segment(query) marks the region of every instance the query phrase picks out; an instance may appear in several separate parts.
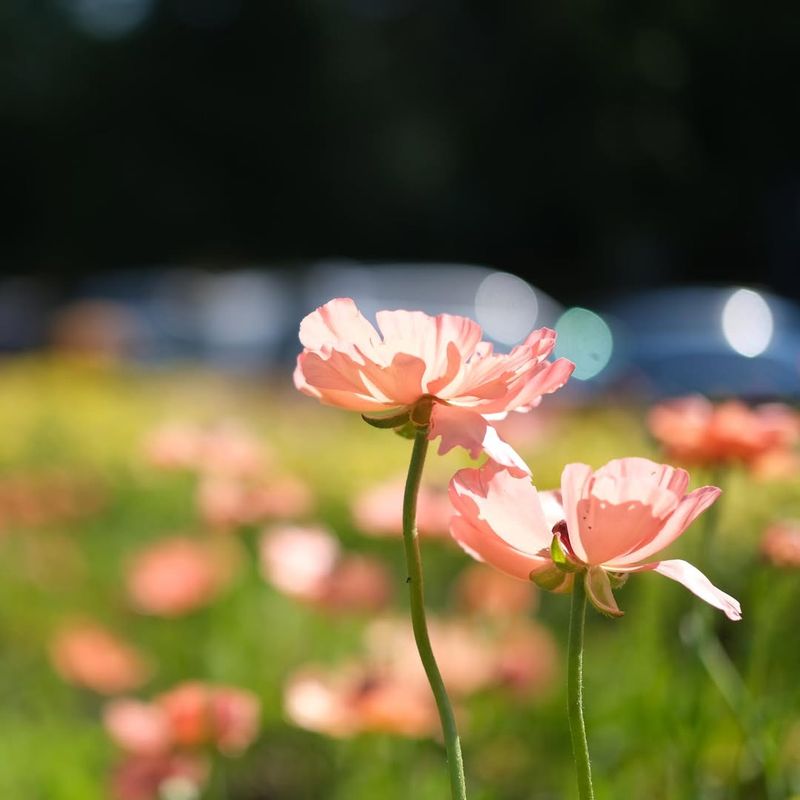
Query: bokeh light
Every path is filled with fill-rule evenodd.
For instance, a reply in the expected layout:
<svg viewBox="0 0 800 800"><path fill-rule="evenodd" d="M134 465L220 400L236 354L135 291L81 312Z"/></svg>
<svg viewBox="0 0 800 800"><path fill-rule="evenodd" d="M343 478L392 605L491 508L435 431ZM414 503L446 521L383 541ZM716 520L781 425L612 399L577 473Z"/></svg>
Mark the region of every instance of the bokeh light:
<svg viewBox="0 0 800 800"><path fill-rule="evenodd" d="M101 39L115 39L129 34L145 23L154 9L154 0L65 0L65 5L76 28L89 35Z"/></svg>
<svg viewBox="0 0 800 800"><path fill-rule="evenodd" d="M555 350L556 357L566 357L576 364L573 378L580 380L588 380L599 374L609 363L613 350L613 338L609 326L599 315L585 308L575 307L568 310L561 316L556 325L558 337Z"/></svg>
<svg viewBox="0 0 800 800"><path fill-rule="evenodd" d="M501 272L493 272L483 279L478 288L475 297L475 315L488 337L501 343L510 345L518 343L535 327L539 306L535 291L527 282L512 274Z"/></svg>
<svg viewBox="0 0 800 800"><path fill-rule="evenodd" d="M750 358L760 355L768 348L773 336L774 326L773 314L766 300L757 292L747 289L739 289L732 294L725 303L722 313L722 330L727 342L737 353Z"/></svg>

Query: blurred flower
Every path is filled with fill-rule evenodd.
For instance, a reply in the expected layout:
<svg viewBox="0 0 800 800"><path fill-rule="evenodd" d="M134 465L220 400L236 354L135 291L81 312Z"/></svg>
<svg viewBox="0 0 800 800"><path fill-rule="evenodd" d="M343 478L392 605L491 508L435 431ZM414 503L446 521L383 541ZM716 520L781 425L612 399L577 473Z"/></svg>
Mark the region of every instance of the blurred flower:
<svg viewBox="0 0 800 800"><path fill-rule="evenodd" d="M271 480L245 481L215 475L205 477L199 485L197 499L200 514L206 523L215 528L226 528L255 523L271 518L287 518L303 516L312 510L315 501L309 485L299 479L286 476Z"/></svg>
<svg viewBox="0 0 800 800"><path fill-rule="evenodd" d="M431 690L415 681L408 681L394 673L381 673L364 664L336 669L306 668L291 676L284 689L284 708L287 717L294 725L338 738L348 737L363 732L381 732L416 738L433 736L440 726Z"/></svg>
<svg viewBox="0 0 800 800"><path fill-rule="evenodd" d="M775 566L785 568L800 568L800 521L782 521L770 525L764 533L761 542L761 552Z"/></svg>
<svg viewBox="0 0 800 800"><path fill-rule="evenodd" d="M50 471L39 473L17 473L0 478L0 528L18 527L37 527L80 519L93 514L102 506L104 494L98 482L86 476L78 476L59 471Z"/></svg>
<svg viewBox="0 0 800 800"><path fill-rule="evenodd" d="M492 684L495 664L491 648L475 627L464 621L447 621L434 618L429 620L429 632L432 646L448 692L455 696L472 694ZM412 628L408 621L392 618L378 619L370 624L364 634L369 662L376 664L387 673L400 675L424 688L429 686L415 644Z"/></svg>
<svg viewBox="0 0 800 800"><path fill-rule="evenodd" d="M516 453L500 439L490 420L514 411L528 411L540 402L542 395L557 391L568 379L575 365L564 359L546 362L555 344L555 332L545 328L537 330L507 355L494 354L491 344L481 341L481 326L467 318L445 314L431 317L421 312L379 311L376 318L383 338L361 314L352 299L334 299L302 319L299 335L304 348L298 358L294 378L297 389L325 403L369 415L413 415L416 423L429 426L428 439L442 437L439 452L444 453L456 446L465 447L475 459L484 451L497 461L520 471L528 469Z"/></svg>
<svg viewBox="0 0 800 800"><path fill-rule="evenodd" d="M531 611L537 603L537 589L531 582L510 581L500 573L479 564L475 564L466 568L457 579L454 589L459 608L468 613L482 614L503 618L511 616L521 616Z"/></svg>
<svg viewBox="0 0 800 800"><path fill-rule="evenodd" d="M707 486L686 494L689 478L685 471L637 457L613 460L595 472L585 464L568 464L562 473L561 490L565 520L552 527L547 523L537 492L528 479L517 477L499 465L489 462L480 469L459 470L451 481L451 498L458 515L453 520L451 533L467 552L516 577L536 580L539 585L561 586L565 574L582 572L588 597L598 610L611 616L621 616L611 589L630 573L653 570L680 583L733 620L741 619L740 603L717 588L697 569L682 559L640 563L675 541L720 494L719 488ZM557 540L559 564L550 556L554 532Z"/></svg>
<svg viewBox="0 0 800 800"><path fill-rule="evenodd" d="M321 526L285 526L264 531L260 543L261 568L264 578L288 596L331 610L344 611L377 610L385 606L391 595L391 579L384 565L376 559L367 556L342 554L338 541L329 531Z"/></svg>
<svg viewBox="0 0 800 800"><path fill-rule="evenodd" d="M205 428L189 422L170 422L156 429L146 439L144 448L146 457L150 463L160 468L194 470L201 473L237 477L253 476L262 472L269 460L265 445L249 432L234 423L226 422Z"/></svg>
<svg viewBox="0 0 800 800"><path fill-rule="evenodd" d="M353 504L352 513L358 528L368 535L402 535L402 512L404 488L404 478L391 480L371 487L360 493ZM450 519L452 511L446 490L422 485L418 493L416 522L419 533L426 536L447 537Z"/></svg>
<svg viewBox="0 0 800 800"><path fill-rule="evenodd" d="M662 444L671 456L690 462L705 464L738 460L748 463L773 451L785 450L800 441L800 416L792 409L782 404L768 404L751 409L736 400L714 406L702 396L689 396L657 405L649 412L648 421L651 432Z"/></svg>
<svg viewBox="0 0 800 800"><path fill-rule="evenodd" d="M129 756L117 765L112 776L111 787L111 794L114 800L169 800L174 797L189 800L195 797L199 800L200 794L208 779L209 773L209 765L207 759L197 754L176 753L172 754L151 756Z"/></svg>
<svg viewBox="0 0 800 800"><path fill-rule="evenodd" d="M800 476L800 454L793 450L778 448L774 448L756 457L750 464L753 476L757 479L767 481L793 480Z"/></svg>
<svg viewBox="0 0 800 800"><path fill-rule="evenodd" d="M130 699L116 699L104 708L103 719L105 729L116 745L129 754L145 756L154 756L169 752L173 744L173 736L168 717L163 709L154 704Z"/></svg>
<svg viewBox="0 0 800 800"><path fill-rule="evenodd" d="M553 685L559 673L559 664L558 651L552 634L545 628L529 620L520 619L498 636L493 648L495 680L501 685L506 686L527 697L548 691Z"/></svg>
<svg viewBox="0 0 800 800"><path fill-rule="evenodd" d="M245 750L257 736L260 718L260 703L255 694L240 688L194 682L186 682L155 698L155 704L165 713L175 745L185 747L196 747L211 743L226 755L235 755Z"/></svg>
<svg viewBox="0 0 800 800"><path fill-rule="evenodd" d="M68 624L57 632L51 644L50 653L54 668L65 681L88 688L102 694L115 694L139 687L148 680L151 670L147 660L138 650L99 624L89 621L81 621Z"/></svg>
<svg viewBox="0 0 800 800"><path fill-rule="evenodd" d="M142 613L168 617L180 616L210 603L230 582L236 566L237 554L231 543L226 540L207 541L183 537L174 537L155 542L141 550L131 559L126 572L126 585L129 598L136 609Z"/></svg>

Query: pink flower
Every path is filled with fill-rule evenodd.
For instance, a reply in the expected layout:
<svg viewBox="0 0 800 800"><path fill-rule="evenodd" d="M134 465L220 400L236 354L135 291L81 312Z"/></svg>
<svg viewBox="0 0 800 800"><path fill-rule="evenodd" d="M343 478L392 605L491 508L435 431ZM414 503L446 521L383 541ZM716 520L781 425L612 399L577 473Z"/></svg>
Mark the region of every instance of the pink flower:
<svg viewBox="0 0 800 800"><path fill-rule="evenodd" d="M495 460L517 470L527 472L527 467L511 447L501 440L489 420L504 417L510 411L528 411L539 403L543 395L554 392L567 381L575 365L564 359L547 362L555 343L555 332L545 328L534 331L507 355L494 354L491 344L481 341L481 326L467 318L445 314L431 317L421 312L379 311L376 317L381 334L361 315L352 299L333 299L304 318L299 329L304 350L298 357L294 378L297 389L327 404L375 417L411 414L415 423L429 426L429 439L441 436L440 454L460 445L477 458L483 449Z"/></svg>
<svg viewBox="0 0 800 800"><path fill-rule="evenodd" d="M146 659L138 650L110 631L100 625L90 621L70 623L57 633L50 647L51 659L56 670L65 681L85 687L101 694L114 694L137 688L146 682L150 676L151 669Z"/></svg>
<svg viewBox="0 0 800 800"><path fill-rule="evenodd" d="M360 530L369 535L381 536L402 534L402 511L404 488L404 478L399 478L373 486L362 492L356 497L352 510L354 519ZM448 537L449 520L452 512L446 490L422 484L419 491L417 501L417 529L422 536Z"/></svg>
<svg viewBox="0 0 800 800"><path fill-rule="evenodd" d="M782 521L770 525L764 533L761 543L761 551L768 561L778 567L795 569L800 568L800 521Z"/></svg>
<svg viewBox="0 0 800 800"><path fill-rule="evenodd" d="M167 718L174 742L177 746L194 747L212 744L225 754L234 755L244 751L257 736L260 716L260 702L252 692L240 688L193 682L186 682L155 698L155 703Z"/></svg>
<svg viewBox="0 0 800 800"><path fill-rule="evenodd" d="M391 596L391 578L382 562L367 556L343 554L335 537L321 526L284 526L264 533L260 545L262 573L267 580L288 596L334 611L378 610L387 604Z"/></svg>
<svg viewBox="0 0 800 800"><path fill-rule="evenodd" d="M749 463L775 450L785 450L800 441L800 416L788 406L777 404L768 404L751 409L737 401L726 402L715 406L702 396L688 396L656 405L648 414L648 424L654 437L660 441L671 456L690 462L707 464L729 461L741 461Z"/></svg>
<svg viewBox="0 0 800 800"><path fill-rule="evenodd" d="M127 591L132 603L138 611L156 616L173 617L182 615L210 603L230 582L236 563L236 553L229 542L199 540L186 537L175 537L159 541L145 548L135 555L128 567L126 574Z"/></svg>
<svg viewBox="0 0 800 800"><path fill-rule="evenodd" d="M207 781L209 773L209 763L201 755L180 753L151 756L136 755L127 757L115 768L111 783L111 796L116 800L157 800L170 796L192 797L198 795Z"/></svg>
<svg viewBox="0 0 800 800"><path fill-rule="evenodd" d="M253 524L268 518L288 518L306 515L313 507L314 499L310 487L301 480L290 477L282 477L271 480L248 481L217 475L210 475L203 478L198 487L197 504L201 516L206 523L215 528L225 529L242 525Z"/></svg>
<svg viewBox="0 0 800 800"><path fill-rule="evenodd" d="M335 668L304 668L291 677L284 688L284 708L287 718L297 726L337 738L345 738L367 732L379 732L414 738L433 736L438 731L439 725L435 704L429 689L394 673L384 673L365 664Z"/></svg>
<svg viewBox="0 0 800 800"><path fill-rule="evenodd" d="M170 752L173 744L173 738L169 721L164 711L155 704L129 699L119 699L111 702L104 708L103 719L104 727L115 744L127 753L142 756L153 756Z"/></svg>
<svg viewBox="0 0 800 800"><path fill-rule="evenodd" d="M459 607L469 613L501 618L512 616L522 616L530 612L537 605L537 589L531 582L509 581L501 574L480 564L469 566L458 578L455 587L456 596Z"/></svg>
<svg viewBox="0 0 800 800"><path fill-rule="evenodd" d="M686 494L689 478L687 472L641 458L625 458L612 461L596 471L584 464L568 464L562 473L561 494L563 501L563 517L554 527L542 507L541 496L526 478L519 478L497 464L488 463L480 469L460 470L452 479L450 489L455 512L450 532L468 553L521 580L531 578L548 587L562 586L561 569L583 577L589 598L600 611L615 616L621 615L612 592L612 584L620 584L629 572L654 571L679 582L734 621L742 618L739 602L717 588L697 569L683 560L644 561L674 542L721 493L716 487L706 486ZM554 532L557 537L557 549L551 550ZM560 564L554 563L550 552L555 552Z"/></svg>

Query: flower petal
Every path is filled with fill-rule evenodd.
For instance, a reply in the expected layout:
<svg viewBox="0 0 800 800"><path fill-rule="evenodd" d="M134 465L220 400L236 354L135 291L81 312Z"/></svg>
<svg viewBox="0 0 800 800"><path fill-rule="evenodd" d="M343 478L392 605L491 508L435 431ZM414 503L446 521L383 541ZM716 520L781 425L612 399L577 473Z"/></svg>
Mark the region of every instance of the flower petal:
<svg viewBox="0 0 800 800"><path fill-rule="evenodd" d="M550 547L552 535L540 503L538 493L528 476L516 477L507 469L489 460L480 469L460 469L450 481L449 494L454 510L478 529L487 534L492 534L520 552L532 555Z"/></svg>
<svg viewBox="0 0 800 800"><path fill-rule="evenodd" d="M586 563L587 557L586 548L581 540L581 536L578 515L578 503L588 495L588 486L592 473L592 468L588 465L580 463L573 463L565 466L562 472L561 481L561 494L570 540L570 544L577 558Z"/></svg>
<svg viewBox="0 0 800 800"><path fill-rule="evenodd" d="M321 306L304 318L300 325L299 338L304 347L317 352L327 348L348 351L357 346L363 353L371 355L380 339L373 326L364 318L351 298L336 298Z"/></svg>
<svg viewBox="0 0 800 800"><path fill-rule="evenodd" d="M470 410L436 403L432 410L428 438L432 440L441 436L438 452L441 456L457 446L464 447L475 460L485 451L488 456L499 464L506 467L516 475L530 475L530 469L512 447L502 440L495 429L482 415Z"/></svg>
<svg viewBox="0 0 800 800"><path fill-rule="evenodd" d="M657 535L632 550L621 558L614 559L615 564L626 565L635 564L661 551L678 538L700 514L712 505L721 494L721 489L711 486L705 486L694 490L683 498L661 528Z"/></svg>
<svg viewBox="0 0 800 800"><path fill-rule="evenodd" d="M736 599L714 586L702 572L688 562L681 560L666 560L637 566L614 569L621 572L629 572L654 571L682 584L697 596L712 606L723 611L728 618L734 621L740 620L742 616L740 604Z"/></svg>

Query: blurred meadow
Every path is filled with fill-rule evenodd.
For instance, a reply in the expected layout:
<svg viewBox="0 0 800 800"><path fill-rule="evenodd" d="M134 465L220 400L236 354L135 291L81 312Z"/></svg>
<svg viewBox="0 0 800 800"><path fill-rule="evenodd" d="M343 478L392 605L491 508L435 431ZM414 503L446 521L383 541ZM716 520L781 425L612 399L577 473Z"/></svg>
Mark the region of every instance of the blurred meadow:
<svg viewBox="0 0 800 800"><path fill-rule="evenodd" d="M5 797L89 800L96 798L359 799L446 796L442 751L416 686L380 697L382 708L362 706L391 680L380 659L408 663L407 641L387 645L375 624L407 625L402 544L388 522L353 509L361 493L403 474L411 443L295 393L283 373L271 379L234 378L196 369L165 372L60 356L8 358L0 368L0 549L0 637L3 653L0 669L0 790ZM800 791L799 640L796 634L797 573L764 557L762 533L775 521L800 517L797 477L764 477L733 467L692 472L692 485L718 480L725 490L716 518L698 520L672 551L690 558L743 604L744 622L731 624L679 587L652 574L635 575L617 595L626 617L612 621L589 610L586 658L586 710L598 797L785 799ZM501 577L502 586L525 587L521 596L470 574L482 570L435 526L421 535L431 616L456 632L442 635L445 679L457 699L471 796L477 800L540 800L574 797L563 675L568 601ZM109 703L120 697L148 700L195 681L245 690L260 708L238 747L215 747L200 734L184 743L203 778L161 780L133 767L109 721ZM563 463L579 460L597 466L618 455L662 456L644 424L646 408L601 402L569 407L550 397L537 412L522 416L505 433L531 464L538 487L556 487ZM366 558L374 571L353 569L319 593L301 563L293 591L291 558L271 571L266 540L311 526L331 532L339 560ZM213 550L212 566L227 565L216 584L177 567L137 584L133 576L146 548L175 537ZM431 456L424 482L433 489L443 486L465 456ZM698 624L716 628L724 654L694 646ZM509 628L525 632L517 648L505 648ZM95 626L87 645L69 639ZM309 540L302 563L318 552ZM405 718L416 701L421 713Z"/></svg>

